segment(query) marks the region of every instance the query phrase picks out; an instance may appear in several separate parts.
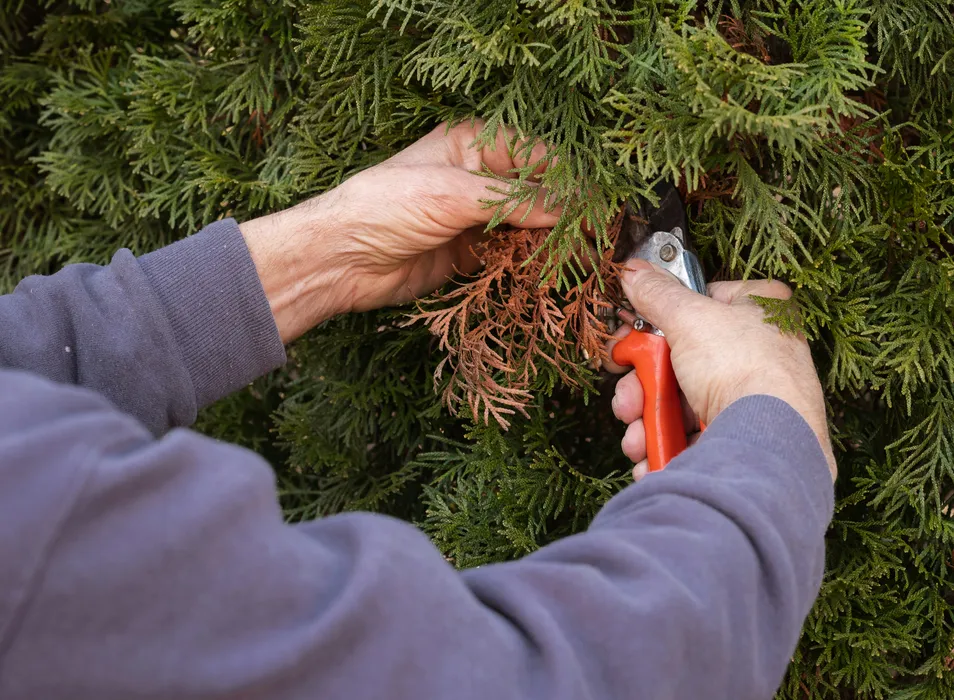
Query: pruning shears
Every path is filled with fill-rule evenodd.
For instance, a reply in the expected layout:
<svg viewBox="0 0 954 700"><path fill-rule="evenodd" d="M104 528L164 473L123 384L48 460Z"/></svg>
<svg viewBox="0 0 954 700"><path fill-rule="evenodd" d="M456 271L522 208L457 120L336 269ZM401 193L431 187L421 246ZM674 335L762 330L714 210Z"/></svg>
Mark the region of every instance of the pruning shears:
<svg viewBox="0 0 954 700"><path fill-rule="evenodd" d="M645 426L649 471L659 471L687 447L687 432L683 418L678 384L673 370L669 346L662 332L640 317L624 309L618 309L617 314L621 319L634 325L634 330L614 347L612 357L617 364L634 367L644 391L643 421ZM685 206L677 189L665 183L655 190L660 197L659 205L651 210L645 204L638 207L632 203L627 205L615 259L619 262L636 258L644 259L669 272L687 287L701 294L707 294L707 287L701 264L692 249Z"/></svg>

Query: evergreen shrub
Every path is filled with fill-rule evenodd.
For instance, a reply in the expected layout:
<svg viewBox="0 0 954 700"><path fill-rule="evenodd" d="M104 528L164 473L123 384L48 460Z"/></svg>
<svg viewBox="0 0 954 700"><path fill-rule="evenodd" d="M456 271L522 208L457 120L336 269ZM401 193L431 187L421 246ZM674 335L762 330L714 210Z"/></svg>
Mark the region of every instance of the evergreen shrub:
<svg viewBox="0 0 954 700"><path fill-rule="evenodd" d="M796 288L795 305L775 305L775 320L809 335L826 389L840 469L837 512L828 539L828 574L779 697L934 699L954 697L954 525L950 511L954 486L954 5L950 0L44 0L0 0L0 286L77 261L104 262L119 246L147 252L227 215L245 219L294 204L389 156L442 122L482 118L487 139L503 124L549 144L557 160L544 181L567 206L559 226L536 240L535 268L557 308L565 307L588 279L577 262L583 220L595 225L600 252L610 245L613 217L625 200L648 192L659 179L677 180L686 198L697 244L712 278L775 277ZM630 478L608 402L613 382L580 352L565 353L557 364L533 359L525 407L500 422L444 400L450 374L433 375L448 354L425 324L406 325L412 307L333 319L292 347L288 367L202 414L201 430L254 448L276 463L288 517L294 521L352 509L371 509L416 521L455 565L466 567L517 557L580 529ZM513 377L504 372L490 378L506 388Z"/></svg>

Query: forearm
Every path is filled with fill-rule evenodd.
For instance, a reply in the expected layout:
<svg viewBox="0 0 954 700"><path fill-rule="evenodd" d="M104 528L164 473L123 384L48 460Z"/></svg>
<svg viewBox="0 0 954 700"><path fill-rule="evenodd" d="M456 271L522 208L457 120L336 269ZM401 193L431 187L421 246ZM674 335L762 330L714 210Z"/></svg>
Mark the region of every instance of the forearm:
<svg viewBox="0 0 954 700"><path fill-rule="evenodd" d="M750 397L737 402L714 421L698 444L673 461L664 472L652 474L611 501L584 535L563 540L513 565L512 581L494 577L492 568L468 573L472 586L506 617L520 614L521 598L537 597L535 627L543 645L552 643L568 658L584 659L592 681L613 683L613 693L623 696L626 688L637 688L644 697L734 699L771 697L781 680L820 585L824 566L824 534L833 512L833 490L825 456L809 426L787 405L769 397Z"/></svg>
<svg viewBox="0 0 954 700"><path fill-rule="evenodd" d="M255 268L238 227L231 221L216 222L196 235L136 260L127 250L118 252L109 266L73 265L50 277L29 277L11 294L0 298L0 367L32 372L61 383L77 384L97 391L126 413L136 416L155 433L193 422L198 409L242 386L284 362L284 351Z"/></svg>

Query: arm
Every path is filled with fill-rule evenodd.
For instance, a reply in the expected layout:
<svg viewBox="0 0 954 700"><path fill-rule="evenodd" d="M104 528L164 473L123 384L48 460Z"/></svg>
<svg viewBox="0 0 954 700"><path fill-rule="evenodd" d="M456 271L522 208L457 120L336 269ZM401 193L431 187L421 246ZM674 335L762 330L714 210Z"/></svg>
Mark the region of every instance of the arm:
<svg viewBox="0 0 954 700"><path fill-rule="evenodd" d="M762 391L718 364L735 353L719 347L705 367L742 393L722 392L699 413L712 425L702 443L667 470L614 498L588 531L513 563L457 574L414 527L376 516L346 515L299 527L283 526L270 470L252 454L177 429L157 441L132 417L119 412L101 395L22 372L0 370L0 508L10 523L0 535L0 662L0 697L31 698L67 693L76 698L193 697L436 696L566 697L631 696L637 687L662 696L746 697L776 685L820 576L823 530L831 512L831 487L824 470L824 439L802 398L815 405L821 398L793 391L770 397L735 399ZM173 312L161 308L156 328L167 322L180 375L188 376L186 357L217 357L233 326L270 328L287 341L328 314L406 300L433 287L453 266L474 269L466 230L490 215L478 207L486 182L470 173L486 160L502 175L515 166L500 153L477 155L438 133L338 189L314 204L241 226L252 264L236 270L230 284L261 291L257 302L225 307L248 318L211 316L203 334L176 334L170 314L197 315L208 300L197 293L180 295ZM746 306L732 311L704 310L732 341L741 327L735 311L748 314L746 336L764 335L763 356L749 358L744 371L759 377L778 337ZM636 306L650 318L678 292L646 277ZM673 344L693 357L691 333L665 328ZM261 351L246 334L229 350L239 357ZM170 391L170 403L196 401L183 381ZM196 258L214 257L215 238L198 238ZM554 214L533 210L527 225L552 225ZM224 393L233 373L222 372L208 393ZM357 202L368 202L358 222L347 218ZM812 375L803 353L797 370Z"/></svg>
<svg viewBox="0 0 954 700"><path fill-rule="evenodd" d="M198 409L238 389L285 362L284 349L241 232L233 220L215 223L195 235L137 260L129 251L119 251L108 266L72 265L50 277L31 277L23 280L13 293L0 298L0 369L27 370L59 383L77 384L100 393L121 410L138 418L156 434L193 423Z"/></svg>
<svg viewBox="0 0 954 700"><path fill-rule="evenodd" d="M480 203L488 197L487 179L474 174L484 166L504 177L526 162L511 156L509 132L500 131L494 148L470 149L480 125L462 125L446 133L442 126L388 161L362 173L320 197L283 212L238 225L232 220L217 222L196 235L136 260L127 250L119 252L108 267L75 264L48 278L32 277L23 281L12 295L0 296L0 368L26 370L60 383L77 384L96 391L159 434L170 427L192 424L197 410L284 363L283 342L289 342L332 315L410 301L442 285L455 270L474 272L480 263L472 251L492 214ZM505 219L533 227L554 226L559 212L545 211L543 196L532 210L521 205ZM541 144L526 157L541 159L547 150Z"/></svg>
<svg viewBox="0 0 954 700"><path fill-rule="evenodd" d="M353 513L294 528L282 524L271 471L256 455L179 430L159 441L96 395L17 374L0 393L0 414L10 426L0 438L0 464L16 462L29 468L4 474L25 508L14 512L21 536L0 541L0 556L22 566L4 568L2 591L19 593L0 609L0 698L66 697L101 700L174 697L211 698L427 697L544 699L615 698L768 698L776 688L818 587L823 563L823 533L831 513L831 484L822 451L806 423L788 405L769 397L744 399L716 419L703 439L660 475L653 475L614 498L586 533L566 539L517 562L456 573L415 527L381 517ZM54 518L22 500L31 494L59 507ZM56 450L57 445L82 445L82 451Z"/></svg>

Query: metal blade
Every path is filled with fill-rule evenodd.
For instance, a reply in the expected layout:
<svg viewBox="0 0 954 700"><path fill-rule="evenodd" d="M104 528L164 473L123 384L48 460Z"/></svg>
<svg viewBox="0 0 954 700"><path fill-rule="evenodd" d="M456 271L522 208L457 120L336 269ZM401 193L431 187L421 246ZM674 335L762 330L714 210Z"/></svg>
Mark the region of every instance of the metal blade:
<svg viewBox="0 0 954 700"><path fill-rule="evenodd" d="M660 183L655 190L659 198L659 206L653 206L645 199L627 203L625 210L622 231L615 247L614 262L621 262L634 256L644 243L656 232L670 232L678 237L684 249L691 251L692 245L687 234L689 227L684 204L678 190L670 183Z"/></svg>

